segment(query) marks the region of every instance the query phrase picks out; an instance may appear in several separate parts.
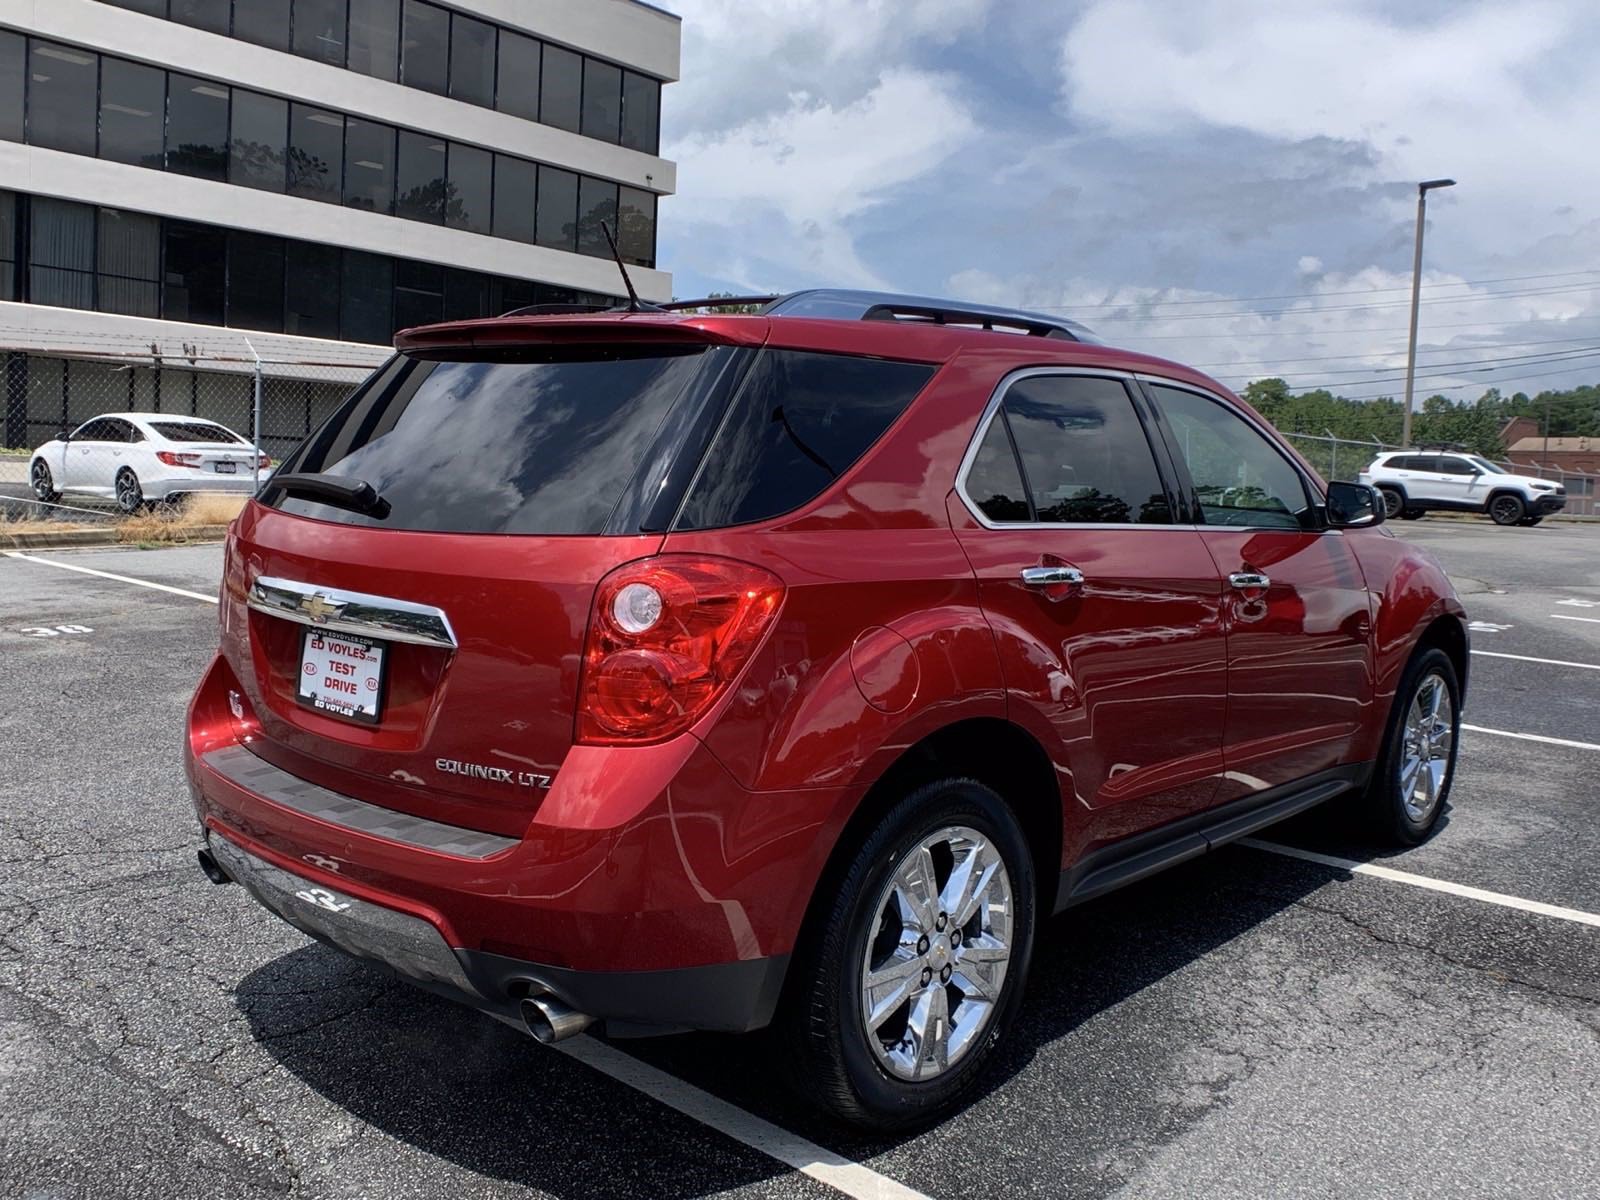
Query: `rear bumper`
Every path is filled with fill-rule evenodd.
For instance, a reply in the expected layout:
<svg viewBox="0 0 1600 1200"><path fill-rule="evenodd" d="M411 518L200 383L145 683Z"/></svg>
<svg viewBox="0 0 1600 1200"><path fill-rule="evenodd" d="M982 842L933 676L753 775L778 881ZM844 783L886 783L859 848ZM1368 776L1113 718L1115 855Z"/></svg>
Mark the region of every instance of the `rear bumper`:
<svg viewBox="0 0 1600 1200"><path fill-rule="evenodd" d="M206 492L232 494L253 495L258 488L253 473L246 471L235 476L196 472L178 473L140 480L141 489L146 499L164 499L169 496ZM265 483L271 472L262 472L261 482Z"/></svg>
<svg viewBox="0 0 1600 1200"><path fill-rule="evenodd" d="M265 907L305 933L353 957L379 965L412 984L520 1025L517 1006L525 995L552 994L576 1011L603 1019L610 1035L651 1034L692 1029L746 1031L768 1023L776 1006L789 956L785 955L688 968L647 971L581 971L494 954L450 948L436 926L421 918L321 883L272 862L257 847L254 852L225 834L208 830L205 843L218 865Z"/></svg>

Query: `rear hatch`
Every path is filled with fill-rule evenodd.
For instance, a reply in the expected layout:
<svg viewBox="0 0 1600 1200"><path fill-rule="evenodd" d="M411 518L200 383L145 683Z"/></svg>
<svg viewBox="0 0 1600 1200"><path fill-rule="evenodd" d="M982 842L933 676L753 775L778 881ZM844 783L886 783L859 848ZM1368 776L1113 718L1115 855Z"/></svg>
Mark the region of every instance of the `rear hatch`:
<svg viewBox="0 0 1600 1200"><path fill-rule="evenodd" d="M513 836L523 831L572 744L581 659L595 586L608 570L656 551L731 392L755 351L682 335L602 337L591 325L576 339L541 330L543 340L490 350L450 336L390 361L290 458L240 520L229 558L227 587L247 628L225 632L225 651L253 705L261 729L250 748L300 777L368 801L445 822ZM356 505L298 482L310 474L349 489L369 484L376 501Z"/></svg>

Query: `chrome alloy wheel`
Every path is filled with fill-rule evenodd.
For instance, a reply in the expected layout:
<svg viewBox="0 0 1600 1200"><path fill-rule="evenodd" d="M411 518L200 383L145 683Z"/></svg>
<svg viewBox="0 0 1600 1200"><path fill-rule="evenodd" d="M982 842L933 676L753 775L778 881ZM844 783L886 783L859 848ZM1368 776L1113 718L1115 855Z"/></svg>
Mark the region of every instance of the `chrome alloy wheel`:
<svg viewBox="0 0 1600 1200"><path fill-rule="evenodd" d="M937 1079L980 1043L1001 997L1012 952L1013 897L1010 878L1000 853L986 836L967 826L949 826L924 838L899 861L881 893L874 911L879 915L865 950L862 967L861 1008L867 1039L879 1063L895 1078L914 1081Z"/></svg>
<svg viewBox="0 0 1600 1200"><path fill-rule="evenodd" d="M1406 716L1399 766L1399 788L1406 814L1413 822L1424 823L1430 818L1443 793L1450 768L1454 736L1454 708L1446 682L1439 674L1429 673L1420 681Z"/></svg>

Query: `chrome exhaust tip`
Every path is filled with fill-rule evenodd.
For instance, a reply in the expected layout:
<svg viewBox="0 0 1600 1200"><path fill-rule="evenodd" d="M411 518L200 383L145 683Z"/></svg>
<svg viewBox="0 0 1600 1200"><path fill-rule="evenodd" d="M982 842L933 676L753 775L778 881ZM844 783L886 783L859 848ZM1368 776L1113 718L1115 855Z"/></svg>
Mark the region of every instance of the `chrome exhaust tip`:
<svg viewBox="0 0 1600 1200"><path fill-rule="evenodd" d="M197 851L197 856L200 867L208 879L214 884L221 885L233 883L232 878L226 873L207 849L202 848Z"/></svg>
<svg viewBox="0 0 1600 1200"><path fill-rule="evenodd" d="M542 1044L550 1045L580 1034L594 1023L594 1017L573 1010L548 992L523 999L520 1009L524 1024L531 1036Z"/></svg>

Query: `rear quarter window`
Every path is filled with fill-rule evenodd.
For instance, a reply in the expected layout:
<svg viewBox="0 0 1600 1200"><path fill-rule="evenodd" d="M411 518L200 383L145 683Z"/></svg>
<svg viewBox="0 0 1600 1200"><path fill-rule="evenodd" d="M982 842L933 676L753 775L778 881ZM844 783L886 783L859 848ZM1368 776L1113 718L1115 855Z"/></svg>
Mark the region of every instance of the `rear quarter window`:
<svg viewBox="0 0 1600 1200"><path fill-rule="evenodd" d="M808 503L854 465L900 415L936 371L934 366L824 353L770 349L759 355L729 408L680 511L675 527L686 530L739 525L776 517Z"/></svg>

